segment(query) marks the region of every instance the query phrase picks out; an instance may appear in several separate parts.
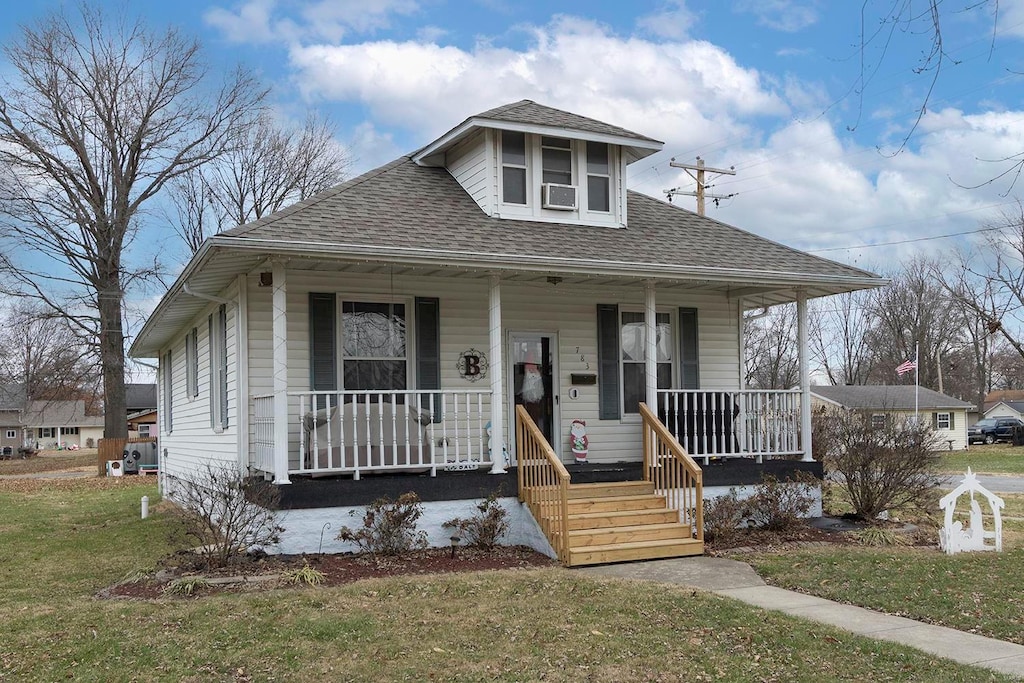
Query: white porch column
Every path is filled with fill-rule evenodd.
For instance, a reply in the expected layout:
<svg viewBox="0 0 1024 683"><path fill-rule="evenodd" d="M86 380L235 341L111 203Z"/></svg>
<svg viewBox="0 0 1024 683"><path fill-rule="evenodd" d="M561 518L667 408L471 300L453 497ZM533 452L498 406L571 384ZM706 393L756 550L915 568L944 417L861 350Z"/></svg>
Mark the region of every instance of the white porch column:
<svg viewBox="0 0 1024 683"><path fill-rule="evenodd" d="M272 307L273 361L272 365L274 420L273 426L274 436L274 482L280 484L289 484L288 469L288 399L287 395L288 383L287 360L287 293L285 264L280 261L274 261L272 267L273 290L272 295Z"/></svg>
<svg viewBox="0 0 1024 683"><path fill-rule="evenodd" d="M803 461L813 461L812 440L811 404L809 364L808 325L808 314L806 296L806 291L802 289L797 289L798 337L799 365L801 396L801 443L803 450Z"/></svg>
<svg viewBox="0 0 1024 683"><path fill-rule="evenodd" d="M650 409L657 414L658 407L657 400L657 332L655 286L653 281L647 281L645 285L645 364L646 390L645 401Z"/></svg>
<svg viewBox="0 0 1024 683"><path fill-rule="evenodd" d="M491 457L492 461L491 474L504 474L508 464L505 457L504 426L503 422L504 414L503 368L502 357L502 325L500 279L497 275L490 277L489 307L490 385L492 393L491 402Z"/></svg>

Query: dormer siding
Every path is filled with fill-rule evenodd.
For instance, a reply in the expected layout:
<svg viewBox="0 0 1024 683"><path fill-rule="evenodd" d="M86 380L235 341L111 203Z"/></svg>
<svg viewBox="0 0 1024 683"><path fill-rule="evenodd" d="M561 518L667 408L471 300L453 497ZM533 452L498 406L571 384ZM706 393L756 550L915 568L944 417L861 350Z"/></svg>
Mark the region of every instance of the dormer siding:
<svg viewBox="0 0 1024 683"><path fill-rule="evenodd" d="M445 163L448 171L489 217L495 214L495 191L494 166L489 141L491 130L479 129L459 142L446 153Z"/></svg>

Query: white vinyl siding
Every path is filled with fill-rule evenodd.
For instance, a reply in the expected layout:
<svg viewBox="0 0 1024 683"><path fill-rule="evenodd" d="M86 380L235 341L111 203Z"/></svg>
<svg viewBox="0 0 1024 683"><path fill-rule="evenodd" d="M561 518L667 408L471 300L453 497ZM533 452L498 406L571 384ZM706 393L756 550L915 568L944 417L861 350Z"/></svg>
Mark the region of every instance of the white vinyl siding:
<svg viewBox="0 0 1024 683"><path fill-rule="evenodd" d="M162 415L167 408L163 386L158 393L159 401L160 449L168 451L163 470L171 477L181 477L200 470L208 463L229 467L238 465L237 421L232 421L225 430L215 431L211 425L210 387L211 377L210 362L209 315L217 315L218 305L211 305L192 321L171 346L173 370L173 433L166 432ZM227 305L225 310L227 319L227 394L229 415L237 415L237 400L236 305ZM198 328L196 338L199 394L190 400L186 395L185 344L192 327ZM219 296L231 299L234 295L234 287Z"/></svg>
<svg viewBox="0 0 1024 683"><path fill-rule="evenodd" d="M449 172L488 216L494 214L494 199L492 192L494 184L490 176L487 155L486 135L484 131L479 131L464 140L447 152L446 165Z"/></svg>
<svg viewBox="0 0 1024 683"><path fill-rule="evenodd" d="M595 313L598 303L616 304L625 309L643 309L644 285L573 286L503 282L502 287L503 329L521 332L548 332L558 335L560 449L564 462L573 460L568 445L569 426L575 417L586 421L590 444L590 461L611 462L634 460L640 457L640 424L618 420L599 420L597 385L580 385L578 399L568 399L572 373L597 373L597 329ZM288 386L295 391L308 391L310 372L309 319L309 292L335 293L340 300L411 300L411 296L438 297L440 304L441 388L446 390L489 389L489 377L471 384L460 376L456 362L461 352L472 348L489 355L488 316L488 285L486 279L466 278L391 276L387 274L337 273L288 269L287 277ZM735 389L739 387L737 313L736 304L723 294L697 294L668 289L657 292L658 310L677 310L678 306L698 308L701 389ZM258 287L256 275L248 277L248 345L250 395L272 394L272 325L270 288ZM294 467L299 438L297 422L290 424L291 455ZM415 323L410 306L408 350L413 355ZM291 400L291 412L298 413L298 398ZM417 365L410 356L410 374ZM415 378L410 375L409 387L416 387Z"/></svg>

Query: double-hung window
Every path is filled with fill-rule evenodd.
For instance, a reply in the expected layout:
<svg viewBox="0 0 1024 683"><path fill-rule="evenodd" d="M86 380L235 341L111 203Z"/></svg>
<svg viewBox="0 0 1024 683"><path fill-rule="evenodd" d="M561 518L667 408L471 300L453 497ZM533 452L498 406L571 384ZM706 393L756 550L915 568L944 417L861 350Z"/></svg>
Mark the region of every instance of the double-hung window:
<svg viewBox="0 0 1024 683"><path fill-rule="evenodd" d="M942 429L947 430L951 429L951 418L950 413L946 412L940 412L936 414L936 429Z"/></svg>
<svg viewBox="0 0 1024 683"><path fill-rule="evenodd" d="M639 403L646 400L645 362L646 338L645 314L641 312L621 311L620 341L622 390L622 414L639 414ZM656 316L657 384L658 389L668 389L672 387L674 346L671 319L671 314L658 312Z"/></svg>
<svg viewBox="0 0 1024 683"><path fill-rule="evenodd" d="M8 429L10 430L6 430L6 438L9 439L13 439L17 437L17 435L16 430L12 430Z"/></svg>
<svg viewBox="0 0 1024 683"><path fill-rule="evenodd" d="M164 357L162 365L162 380L163 398L162 415L164 422L164 428L166 433L171 433L173 426L173 391L172 382L173 378L172 367L172 353L169 349Z"/></svg>
<svg viewBox="0 0 1024 683"><path fill-rule="evenodd" d="M544 136L541 138L542 182L568 185L572 185L572 143L570 139Z"/></svg>
<svg viewBox="0 0 1024 683"><path fill-rule="evenodd" d="M883 414L876 413L871 415L871 427L874 429L881 429L885 427L887 422L886 414Z"/></svg>
<svg viewBox="0 0 1024 683"><path fill-rule="evenodd" d="M611 168L610 164L609 145L603 143L587 142L586 150L587 160L587 207L589 211L610 212Z"/></svg>
<svg viewBox="0 0 1024 683"><path fill-rule="evenodd" d="M526 136L523 132L503 131L501 138L502 181L502 201L509 204L526 205L528 196L527 185L527 159Z"/></svg>
<svg viewBox="0 0 1024 683"><path fill-rule="evenodd" d="M402 303L383 303L344 301L342 307L343 386L347 390L404 390L407 386L407 326L406 305Z"/></svg>
<svg viewBox="0 0 1024 683"><path fill-rule="evenodd" d="M198 332L197 328L193 327L186 337L185 341L186 375L187 396L191 399L199 395L198 369Z"/></svg>

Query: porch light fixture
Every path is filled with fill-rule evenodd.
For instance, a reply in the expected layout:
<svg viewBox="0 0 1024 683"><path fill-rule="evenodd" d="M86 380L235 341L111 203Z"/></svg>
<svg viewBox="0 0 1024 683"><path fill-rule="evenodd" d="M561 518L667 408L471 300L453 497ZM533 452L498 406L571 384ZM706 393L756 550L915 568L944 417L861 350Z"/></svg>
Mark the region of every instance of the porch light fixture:
<svg viewBox="0 0 1024 683"><path fill-rule="evenodd" d="M273 285L273 273L268 271L266 272L259 272L259 287L268 287Z"/></svg>

